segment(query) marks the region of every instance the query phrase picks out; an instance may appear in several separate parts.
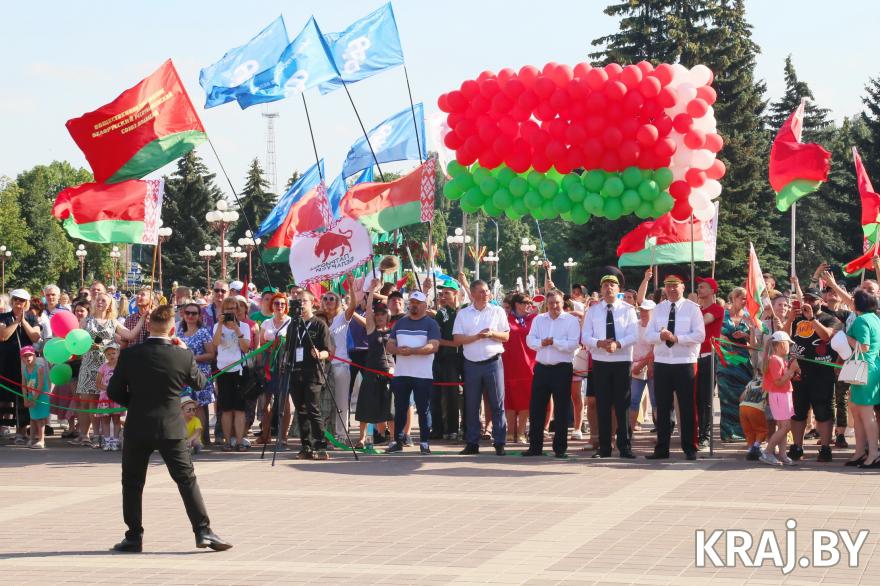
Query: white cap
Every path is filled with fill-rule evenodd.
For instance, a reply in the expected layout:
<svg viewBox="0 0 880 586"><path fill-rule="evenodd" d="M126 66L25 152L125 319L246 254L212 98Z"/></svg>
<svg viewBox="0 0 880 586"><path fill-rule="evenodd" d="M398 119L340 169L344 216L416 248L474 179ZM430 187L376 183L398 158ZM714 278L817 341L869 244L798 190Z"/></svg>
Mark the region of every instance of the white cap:
<svg viewBox="0 0 880 586"><path fill-rule="evenodd" d="M409 295L409 299L411 300L415 300L421 302L426 302L427 300L426 296L423 292L419 291L415 291Z"/></svg>
<svg viewBox="0 0 880 586"><path fill-rule="evenodd" d="M24 300L30 300L31 298L29 294L26 290L18 288L20 289L15 289L10 292L10 297L19 299Z"/></svg>
<svg viewBox="0 0 880 586"><path fill-rule="evenodd" d="M247 298L241 295L237 295L233 298L235 298L236 302L240 303L249 304L249 302Z"/></svg>
<svg viewBox="0 0 880 586"><path fill-rule="evenodd" d="M772 343L773 342L787 342L791 343L792 341L789 335L785 332L780 330L773 333L770 339Z"/></svg>
<svg viewBox="0 0 880 586"><path fill-rule="evenodd" d="M645 299L638 308L645 310L653 310L656 308L656 304L653 300L649 299Z"/></svg>
<svg viewBox="0 0 880 586"><path fill-rule="evenodd" d="M229 286L230 290L235 290L240 291L244 289L244 283L241 281L236 280L236 281L231 282Z"/></svg>

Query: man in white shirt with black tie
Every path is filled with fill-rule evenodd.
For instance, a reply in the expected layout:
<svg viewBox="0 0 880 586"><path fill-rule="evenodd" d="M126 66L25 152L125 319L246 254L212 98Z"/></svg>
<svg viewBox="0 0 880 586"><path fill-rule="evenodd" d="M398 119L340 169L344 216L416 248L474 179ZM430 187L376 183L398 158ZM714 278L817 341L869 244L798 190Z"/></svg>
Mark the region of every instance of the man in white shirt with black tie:
<svg viewBox="0 0 880 586"><path fill-rule="evenodd" d="M675 397L679 398L681 446L688 460L696 460L696 368L701 344L705 337L705 328L700 306L684 297L684 281L681 276L673 274L664 278L664 288L668 299L658 304L645 335L646 341L654 344L654 370L658 436L654 452L646 457L650 459L668 459L671 433L670 414Z"/></svg>
<svg viewBox="0 0 880 586"><path fill-rule="evenodd" d="M551 290L546 295L547 312L537 316L533 321L526 339L527 345L537 352L530 401L530 417L529 448L522 456L542 456L543 436L543 424L549 399L553 397L555 428L553 450L556 458L565 458L567 450L567 434L571 403L570 394L574 354L580 343L580 327L578 319L571 314L563 312L563 295L561 291Z"/></svg>
<svg viewBox="0 0 880 586"><path fill-rule="evenodd" d="M614 275L604 275L599 283L603 301L592 306L585 317L582 332L582 343L590 350L593 362L592 383L595 387L599 428L599 448L592 458L606 458L611 456L612 408L617 418L617 445L621 458L632 459L631 438L628 422L628 411L631 400L630 368L632 364L633 346L637 340L638 320L633 306L619 299L620 285L618 277Z"/></svg>

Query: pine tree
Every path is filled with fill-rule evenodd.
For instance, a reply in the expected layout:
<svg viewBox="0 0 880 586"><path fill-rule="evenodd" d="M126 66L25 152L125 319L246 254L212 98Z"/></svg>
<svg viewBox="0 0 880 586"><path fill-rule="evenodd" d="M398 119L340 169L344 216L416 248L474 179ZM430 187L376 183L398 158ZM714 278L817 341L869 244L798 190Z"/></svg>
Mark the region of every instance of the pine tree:
<svg viewBox="0 0 880 586"><path fill-rule="evenodd" d="M656 63L673 61L675 57L672 53L670 43L666 33L666 24L665 19L668 3L663 0L631 0L626 2L610 5L603 10L605 14L614 17L620 17L619 31L613 34L604 36L592 41L592 45L602 49L588 55L594 62L604 64L615 62L625 64L646 60Z"/></svg>
<svg viewBox="0 0 880 586"><path fill-rule="evenodd" d="M770 131L774 135L791 114L799 105L802 101L806 99L802 141L807 142L819 142L829 138L832 130L832 123L827 119L831 110L816 105L814 96L807 83L799 80L792 59L792 55L788 55L785 60L784 75L786 90L784 96L779 100L771 104L766 119L767 125Z"/></svg>
<svg viewBox="0 0 880 586"><path fill-rule="evenodd" d="M859 138L859 146L863 161L868 172L873 177L880 177L880 77L870 78L865 87L866 95L861 98L866 110L861 113L860 117L865 127L864 135Z"/></svg>
<svg viewBox="0 0 880 586"><path fill-rule="evenodd" d="M295 170L290 177L287 182L285 188L285 192L289 191L289 190L293 185L297 181L298 181L301 175L299 171Z"/></svg>
<svg viewBox="0 0 880 586"><path fill-rule="evenodd" d="M861 226L861 206L852 154L852 146L857 144L866 131L865 123L859 118L845 118L839 128L835 129L826 146L831 153L831 169L828 180L821 190L824 205L830 212L827 223L832 224L837 237L828 244L830 256L824 259L831 263L844 264L860 255L863 248L863 232Z"/></svg>
<svg viewBox="0 0 880 586"><path fill-rule="evenodd" d="M276 195L268 192L269 182L264 176L258 158L254 158L249 168L243 190L239 194L239 200L242 206L239 210L240 220L231 232L230 241L234 244L243 236L250 226L255 230L274 207L276 200Z"/></svg>

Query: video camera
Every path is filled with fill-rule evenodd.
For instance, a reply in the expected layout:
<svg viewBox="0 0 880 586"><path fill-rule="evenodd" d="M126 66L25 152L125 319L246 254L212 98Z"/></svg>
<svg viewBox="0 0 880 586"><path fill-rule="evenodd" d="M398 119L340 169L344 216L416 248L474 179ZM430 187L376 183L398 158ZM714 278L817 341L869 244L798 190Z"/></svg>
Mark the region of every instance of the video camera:
<svg viewBox="0 0 880 586"><path fill-rule="evenodd" d="M299 320L302 316L302 312L303 308L301 300L297 299L291 299L289 305L289 314L292 320Z"/></svg>

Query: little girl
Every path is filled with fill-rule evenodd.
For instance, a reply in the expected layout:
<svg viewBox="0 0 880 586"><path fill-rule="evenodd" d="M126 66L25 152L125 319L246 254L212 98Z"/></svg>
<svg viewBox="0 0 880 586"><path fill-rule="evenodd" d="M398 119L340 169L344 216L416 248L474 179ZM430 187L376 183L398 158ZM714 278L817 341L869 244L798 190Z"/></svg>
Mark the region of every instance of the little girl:
<svg viewBox="0 0 880 586"><path fill-rule="evenodd" d="M788 334L782 331L776 331L767 339L763 372L763 386L768 395L768 402L774 419L777 423L777 429L768 441L765 452L759 457L761 461L770 465L793 464L792 460L786 455L787 445L787 435L791 428L791 419L793 415L792 388L791 380L801 371L795 358L786 366L785 359L789 353L791 339ZM778 450L778 458L774 453Z"/></svg>
<svg viewBox="0 0 880 586"><path fill-rule="evenodd" d="M104 349L105 362L99 368L96 379L96 387L99 392L98 409L104 409L121 408L121 406L110 400L107 394L107 388L117 363L119 346L114 342L110 342ZM97 426L96 433L104 441L94 444L96 448L103 444L104 451L116 451L120 449L119 442L120 432L121 412L108 413L100 413L96 415Z"/></svg>
<svg viewBox="0 0 880 586"><path fill-rule="evenodd" d="M184 418L186 426L186 444L192 454L198 454L203 448L201 441L203 426L200 419L196 416L197 404L195 400L190 396L181 397L181 408Z"/></svg>
<svg viewBox="0 0 880 586"><path fill-rule="evenodd" d="M20 353L23 390L25 397L25 406L29 407L30 423L30 437L27 446L34 449L45 449L44 431L50 415L49 396L49 381L43 366L37 359L34 346L28 345L21 348Z"/></svg>

